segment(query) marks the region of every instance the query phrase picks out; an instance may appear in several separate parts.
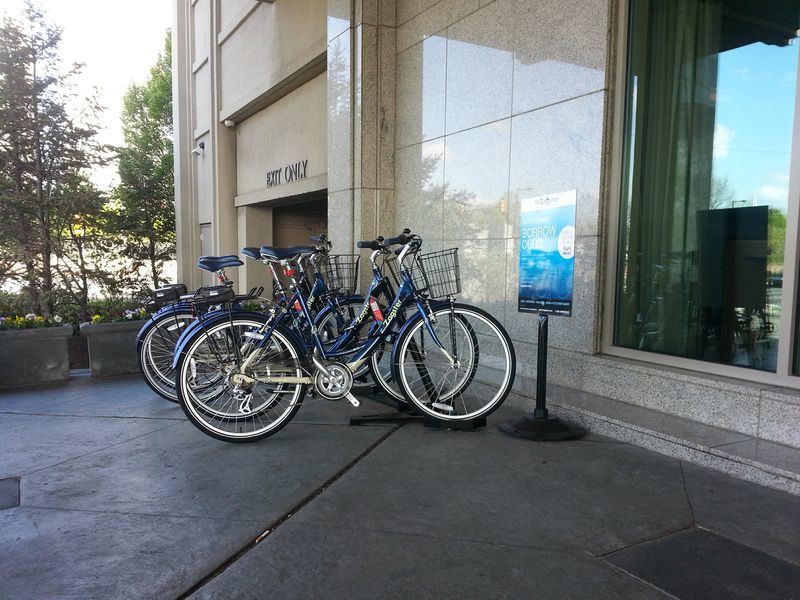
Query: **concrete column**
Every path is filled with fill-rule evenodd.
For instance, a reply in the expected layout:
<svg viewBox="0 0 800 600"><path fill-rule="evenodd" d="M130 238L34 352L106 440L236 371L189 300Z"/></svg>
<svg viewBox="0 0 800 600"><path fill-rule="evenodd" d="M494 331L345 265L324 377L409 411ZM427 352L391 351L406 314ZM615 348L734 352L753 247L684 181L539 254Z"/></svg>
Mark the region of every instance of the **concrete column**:
<svg viewBox="0 0 800 600"><path fill-rule="evenodd" d="M216 32L220 30L220 4L214 1L211 10L211 38L209 54L212 88L210 127L210 135L212 166L211 179L213 204L213 216L214 252L219 255L228 254L238 254L240 250L237 222L237 211L234 200L236 195L236 145L235 130L225 126L219 117L222 107L222 82L220 49ZM231 269L228 274L235 283L239 281L239 270Z"/></svg>
<svg viewBox="0 0 800 600"><path fill-rule="evenodd" d="M379 234L393 236L395 227L393 212L394 198L395 46L395 0L329 0L328 41L328 179L329 186L328 227L337 252L352 252L355 239L370 239Z"/></svg>
<svg viewBox="0 0 800 600"><path fill-rule="evenodd" d="M190 287L195 287L199 282L199 276L195 277L195 266L196 258L199 254L199 231L197 227L197 218L192 193L192 162L191 158L192 138L192 127L191 108L193 104L191 85L191 63L190 0L177 0L173 5L172 52L173 65L174 159L176 233L177 269L177 278L179 282L184 282Z"/></svg>
<svg viewBox="0 0 800 600"><path fill-rule="evenodd" d="M271 208L255 205L238 207L238 248L240 249L246 246L248 242L269 245L273 243L272 237L273 229L273 212ZM246 266L239 268L239 282L242 293L249 291L252 287L263 286L265 290L265 295L269 297L272 284L271 276L266 266L259 262L243 257Z"/></svg>

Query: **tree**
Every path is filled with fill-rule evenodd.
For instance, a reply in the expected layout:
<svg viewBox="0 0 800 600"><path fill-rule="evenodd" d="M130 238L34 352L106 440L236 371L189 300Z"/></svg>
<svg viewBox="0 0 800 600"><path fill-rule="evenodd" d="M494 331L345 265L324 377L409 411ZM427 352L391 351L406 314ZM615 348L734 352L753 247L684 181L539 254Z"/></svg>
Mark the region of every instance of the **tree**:
<svg viewBox="0 0 800 600"><path fill-rule="evenodd" d="M711 184L709 208L713 209L734 208L736 201L736 190L730 179L727 175L718 176L714 175L711 180Z"/></svg>
<svg viewBox="0 0 800 600"><path fill-rule="evenodd" d="M785 244L787 220L785 215L781 209L770 207L768 214L768 233L769 253L768 262L771 270L782 273L784 264L784 248Z"/></svg>
<svg viewBox="0 0 800 600"><path fill-rule="evenodd" d="M119 151L118 169L121 182L113 192L119 211L118 226L125 245L126 256L132 259L136 268L146 267L153 287L158 287L163 281L163 264L175 257L175 222L174 199L171 46L171 38L169 31L165 37L165 48L150 71L150 78L143 84L130 86L125 94L122 117L124 145Z"/></svg>
<svg viewBox="0 0 800 600"><path fill-rule="evenodd" d="M83 114L78 117L70 115L69 104L76 99L70 83L80 71L80 65L73 65L67 73L62 72L58 51L62 30L47 23L43 14L27 0L20 21L6 17L0 30L0 240L0 266L6 279L20 284L28 295L31 309L49 315L53 313L57 294L57 255L64 252L65 226L72 218L74 200L68 192L87 180L86 173L92 166L102 163L102 149L95 141L96 127L90 122L100 109L92 98L82 99Z"/></svg>
<svg viewBox="0 0 800 600"><path fill-rule="evenodd" d="M89 300L91 291L102 290L106 296L116 296L132 287L130 279L125 276L116 237L113 232L113 215L107 210L108 200L87 180L77 180L65 191L65 196L70 199L70 210L68 216L61 225L62 237L56 252L56 270L63 285L62 297L65 302L75 307L76 316L81 323L91 318Z"/></svg>

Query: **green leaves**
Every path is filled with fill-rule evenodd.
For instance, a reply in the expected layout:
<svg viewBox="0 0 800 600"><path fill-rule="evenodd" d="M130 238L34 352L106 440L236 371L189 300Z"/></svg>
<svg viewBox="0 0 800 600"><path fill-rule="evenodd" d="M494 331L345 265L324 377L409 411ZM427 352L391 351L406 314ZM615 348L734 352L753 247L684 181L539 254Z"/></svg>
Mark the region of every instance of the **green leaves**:
<svg viewBox="0 0 800 600"><path fill-rule="evenodd" d="M160 54L145 83L131 85L124 98L122 121L124 146L118 150L118 167L120 182L113 194L118 206L117 228L128 257L138 265L147 267L153 287L160 287L165 262L175 257L175 234L172 107L171 38L167 31L164 52Z"/></svg>
<svg viewBox="0 0 800 600"><path fill-rule="evenodd" d="M102 147L95 141L96 128L89 120L93 110L88 110L81 121L73 117L69 107L73 100L71 80L81 70L76 64L65 72L58 53L61 36L61 30L48 23L43 14L28 0L19 20L5 18L0 32L0 283L11 283L22 287L28 296L31 311L49 315L54 313L58 287L64 283L58 276L62 263L74 250L68 226L76 213L87 210L86 192L93 197L92 210L99 210L99 193L88 185L87 174L93 166L102 162ZM81 105L87 109L97 108L93 99L81 99Z"/></svg>

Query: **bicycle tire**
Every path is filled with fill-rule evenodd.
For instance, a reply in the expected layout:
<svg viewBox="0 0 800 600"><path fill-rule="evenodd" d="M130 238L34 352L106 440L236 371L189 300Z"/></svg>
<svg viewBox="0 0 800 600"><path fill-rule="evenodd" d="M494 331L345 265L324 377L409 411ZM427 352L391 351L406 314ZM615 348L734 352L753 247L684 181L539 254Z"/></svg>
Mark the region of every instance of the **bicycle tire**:
<svg viewBox="0 0 800 600"><path fill-rule="evenodd" d="M432 325L436 334L450 354L458 358L456 366L450 363L433 340L421 315L411 318L400 332L392 353L392 363L395 380L403 393L418 411L431 418L444 422L463 421L487 416L501 405L511 390L515 375L516 361L512 342L506 331L496 319L481 309L469 305L456 303L451 308L448 303L431 309L436 321Z"/></svg>
<svg viewBox="0 0 800 600"><path fill-rule="evenodd" d="M172 367L172 358L177 341L182 332L195 317L193 310L186 308L170 311L165 311L157 314L143 326L138 335L137 352L137 361L139 370L148 386L161 397L171 402L177 403L178 399L175 387L175 371Z"/></svg>
<svg viewBox="0 0 800 600"><path fill-rule="evenodd" d="M235 396L235 389L230 385L229 377L239 358L235 351L252 343L245 334L256 332L266 321L267 317L258 313L247 316L238 316L228 321L223 321L197 331L186 341L185 350L179 358L177 368L177 391L181 407L188 418L201 431L219 440L238 443L254 442L273 435L289 423L299 409L306 391L306 383L267 383L258 377L267 378L272 371L282 371L298 377L303 376L300 362L306 351L297 341L294 333L281 326L277 327L265 342L263 352L253 365L252 373L256 380L252 387L251 398L256 400L255 406L248 405L248 412L243 411L243 398ZM198 371L202 369L204 377L198 378Z"/></svg>
<svg viewBox="0 0 800 600"><path fill-rule="evenodd" d="M394 366L392 362L393 347L396 340L405 323L418 315L416 304L410 304L403 309L396 318L397 330L389 333L382 347L374 352L370 357L370 368L377 390L408 407L410 402L396 381L394 374ZM449 306L449 303L435 301L430 304L435 308L439 306Z"/></svg>
<svg viewBox="0 0 800 600"><path fill-rule="evenodd" d="M398 335L404 324L418 314L415 303L405 307L397 316L393 329L387 336L382 346L374 351L369 360L370 372L378 390L391 398L395 401L407 406L410 402L398 384L394 374L394 366L392 362L393 348Z"/></svg>

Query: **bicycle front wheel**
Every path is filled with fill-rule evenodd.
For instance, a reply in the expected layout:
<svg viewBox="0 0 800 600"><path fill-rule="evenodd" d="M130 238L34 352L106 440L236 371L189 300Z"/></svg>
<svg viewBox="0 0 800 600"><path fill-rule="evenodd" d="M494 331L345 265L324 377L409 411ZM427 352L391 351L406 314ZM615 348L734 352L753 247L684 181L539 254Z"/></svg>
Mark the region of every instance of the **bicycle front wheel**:
<svg viewBox="0 0 800 600"><path fill-rule="evenodd" d="M280 327L265 340L260 331L264 322L257 318L240 317L211 326L193 335L178 362L177 373L178 394L182 408L190 421L202 431L215 438L232 442L248 442L260 440L275 433L288 423L300 407L306 386L302 383L281 380L303 378L301 366L302 351L290 332ZM246 388L233 384L232 376L240 372L241 365L248 357L252 357L246 374L251 381Z"/></svg>
<svg viewBox="0 0 800 600"><path fill-rule="evenodd" d="M486 416L500 406L510 392L515 375L516 363L512 342L507 333L496 319L481 309L463 304L435 307L430 324L433 335L420 314L411 320L401 332L395 345L393 360L395 380L407 398L422 413L440 421L462 421Z"/></svg>

